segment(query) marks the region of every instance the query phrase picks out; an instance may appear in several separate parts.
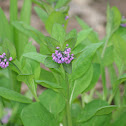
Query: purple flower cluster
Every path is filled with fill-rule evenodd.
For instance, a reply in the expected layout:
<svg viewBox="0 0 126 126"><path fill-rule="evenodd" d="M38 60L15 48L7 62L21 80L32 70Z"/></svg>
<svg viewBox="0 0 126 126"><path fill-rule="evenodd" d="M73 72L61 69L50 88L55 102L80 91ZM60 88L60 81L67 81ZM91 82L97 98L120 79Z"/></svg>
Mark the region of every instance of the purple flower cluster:
<svg viewBox="0 0 126 126"><path fill-rule="evenodd" d="M9 66L9 61L12 61L12 57L11 57L8 59L7 60L6 53L2 53L4 54L0 55L0 66L1 68L5 68Z"/></svg>
<svg viewBox="0 0 126 126"><path fill-rule="evenodd" d="M73 58L74 54L70 54L71 52L71 48L68 48L68 44L66 44L66 49L65 47L64 51L59 50L60 48L61 47L56 47L57 50L54 51L56 52L52 54L52 57L54 61L60 64L64 63L68 64L72 62L71 61L75 58L74 57Z"/></svg>

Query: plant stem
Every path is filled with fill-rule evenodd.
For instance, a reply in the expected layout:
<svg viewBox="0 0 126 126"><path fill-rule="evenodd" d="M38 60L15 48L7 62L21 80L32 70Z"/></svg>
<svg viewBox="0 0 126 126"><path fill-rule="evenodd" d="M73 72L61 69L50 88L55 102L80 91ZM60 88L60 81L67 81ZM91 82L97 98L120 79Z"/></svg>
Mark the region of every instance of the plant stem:
<svg viewBox="0 0 126 126"><path fill-rule="evenodd" d="M66 73L65 72L65 76L67 88L67 97L66 104L66 108L67 122L67 126L72 126L72 122L71 113L71 104L69 104L70 97L68 96L70 95L69 92L69 86L68 77Z"/></svg>
<svg viewBox="0 0 126 126"><path fill-rule="evenodd" d="M103 58L107 47L108 42L110 37L108 36L105 42L105 43L101 56L101 60Z"/></svg>

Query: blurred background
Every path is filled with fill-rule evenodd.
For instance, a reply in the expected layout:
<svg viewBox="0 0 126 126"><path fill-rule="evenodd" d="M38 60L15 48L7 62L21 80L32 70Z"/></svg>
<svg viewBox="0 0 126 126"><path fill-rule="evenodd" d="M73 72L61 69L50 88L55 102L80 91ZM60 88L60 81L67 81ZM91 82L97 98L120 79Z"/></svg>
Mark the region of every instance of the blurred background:
<svg viewBox="0 0 126 126"><path fill-rule="evenodd" d="M76 31L80 31L81 29L76 20L75 17L76 16L80 17L83 20L91 27L96 31L98 32L99 36L100 40L101 39L104 37L105 33L106 18L106 14L107 2L109 1L111 7L112 6L117 6L120 11L122 15L122 16L126 16L126 0L91 0L71 0L70 5L69 17L69 22L67 30L68 31L72 30L74 28L78 30ZM32 10L31 25L35 28L42 32L43 34L48 35L44 27L44 25L38 17L33 8ZM8 19L9 19L9 4L10 0L0 0L0 9L1 7L4 11ZM102 89L101 81L100 79L98 83L96 86L97 90L101 91ZM19 2L18 1L19 13L22 6L23 0L18 0ZM26 85L23 85L22 88L22 93L26 91L27 89ZM109 77L107 76L107 84L109 88ZM36 46L38 51L39 51L39 47L34 41L35 46ZM41 91L38 91L40 94L43 89L42 88L39 88L37 89ZM108 75L107 73L105 74ZM34 8L34 5L33 6Z"/></svg>

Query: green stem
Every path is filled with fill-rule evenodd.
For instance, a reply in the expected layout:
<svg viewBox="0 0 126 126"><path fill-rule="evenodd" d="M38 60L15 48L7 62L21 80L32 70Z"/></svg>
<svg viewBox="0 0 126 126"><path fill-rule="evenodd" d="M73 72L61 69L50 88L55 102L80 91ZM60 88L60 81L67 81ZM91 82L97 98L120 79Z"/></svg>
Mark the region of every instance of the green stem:
<svg viewBox="0 0 126 126"><path fill-rule="evenodd" d="M70 96L69 91L69 86L68 77L66 73L65 72L65 76L67 88L67 97L66 104L66 108L67 122L67 126L72 126L72 122L71 113L71 104L68 102L70 102L70 98L69 94Z"/></svg>
<svg viewBox="0 0 126 126"><path fill-rule="evenodd" d="M106 50L109 39L109 36L108 36L105 42L105 43L101 56L101 60L103 58Z"/></svg>

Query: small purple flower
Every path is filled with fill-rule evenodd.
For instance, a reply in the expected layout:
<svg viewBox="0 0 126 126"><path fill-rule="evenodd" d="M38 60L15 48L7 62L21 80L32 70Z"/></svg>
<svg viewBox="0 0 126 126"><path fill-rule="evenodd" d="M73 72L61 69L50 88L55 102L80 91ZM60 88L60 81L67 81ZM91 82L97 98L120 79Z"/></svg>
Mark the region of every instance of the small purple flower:
<svg viewBox="0 0 126 126"><path fill-rule="evenodd" d="M71 48L68 48L68 44L66 44L66 49L65 47L64 51L58 50L61 49L56 47L56 49L59 49L54 51L56 52L52 54L52 60L53 60L58 63L60 64L63 63L69 64L74 58L74 56L73 58L74 54L70 54L71 52Z"/></svg>
<svg viewBox="0 0 126 126"><path fill-rule="evenodd" d="M12 110L8 108L7 108L3 111L5 111L6 115L5 114L1 121L3 124L7 124L12 114Z"/></svg>
<svg viewBox="0 0 126 126"><path fill-rule="evenodd" d="M66 15L65 20L69 19L69 16L67 16Z"/></svg>
<svg viewBox="0 0 126 126"><path fill-rule="evenodd" d="M62 26L64 27L64 23Z"/></svg>
<svg viewBox="0 0 126 126"><path fill-rule="evenodd" d="M124 22L125 20L125 16L122 16L122 24L121 22L120 26L125 27L126 27L126 23Z"/></svg>
<svg viewBox="0 0 126 126"><path fill-rule="evenodd" d="M60 49L60 47L56 47L56 49Z"/></svg>
<svg viewBox="0 0 126 126"><path fill-rule="evenodd" d="M125 27L126 27L126 24L120 24L120 26Z"/></svg>
<svg viewBox="0 0 126 126"><path fill-rule="evenodd" d="M6 53L2 53L4 54L0 55L0 67L3 68L3 69L8 67L9 65L9 61L12 61L13 60L11 56L9 59L6 57Z"/></svg>

